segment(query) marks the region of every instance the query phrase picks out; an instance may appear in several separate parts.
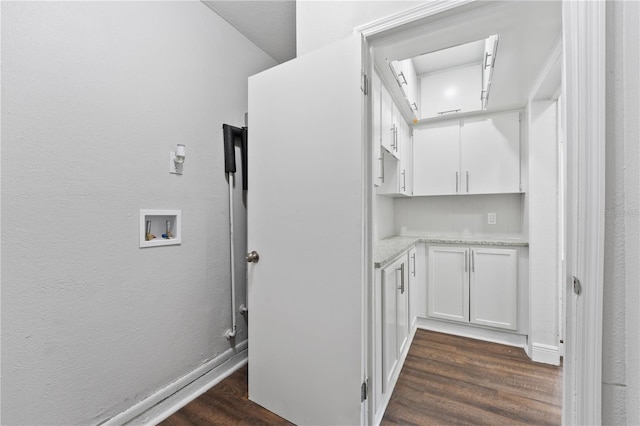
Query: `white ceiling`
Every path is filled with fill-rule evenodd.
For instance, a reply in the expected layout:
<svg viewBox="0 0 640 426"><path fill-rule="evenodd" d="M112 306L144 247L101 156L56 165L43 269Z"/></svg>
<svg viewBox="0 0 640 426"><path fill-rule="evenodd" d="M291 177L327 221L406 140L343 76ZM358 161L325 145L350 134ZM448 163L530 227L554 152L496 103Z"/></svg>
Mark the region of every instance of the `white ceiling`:
<svg viewBox="0 0 640 426"><path fill-rule="evenodd" d="M561 34L561 2L549 1L507 1L505 2L478 2L459 13L441 18L431 17L418 25L378 37L370 43L374 52L374 59L378 69L393 92L397 88L386 62L414 57L429 52L434 52L485 38L496 33L500 38L495 64L488 108L489 112L523 107L543 67ZM397 97L402 96L398 90Z"/></svg>
<svg viewBox="0 0 640 426"><path fill-rule="evenodd" d="M202 0L206 5L237 29L241 33L279 63L285 62L296 57L296 0L253 0L249 1L241 0Z"/></svg>
<svg viewBox="0 0 640 426"><path fill-rule="evenodd" d="M423 65L417 62L418 74L435 71L434 66L440 69L456 66L455 61L466 61L478 51L474 42L499 33L500 40L493 77L489 111L522 107L544 63L561 33L561 2L549 1L511 1L505 2L475 2L470 6L460 8L456 14L442 14L411 25L405 30L396 30L387 35L382 34L372 39L370 44L374 49L374 58L385 79L393 79L385 60L391 61L413 57L429 53L437 58L436 65ZM280 63L288 61L296 56L296 19L295 0L201 0L209 7L237 29L255 44ZM450 53L443 49L456 46Z"/></svg>

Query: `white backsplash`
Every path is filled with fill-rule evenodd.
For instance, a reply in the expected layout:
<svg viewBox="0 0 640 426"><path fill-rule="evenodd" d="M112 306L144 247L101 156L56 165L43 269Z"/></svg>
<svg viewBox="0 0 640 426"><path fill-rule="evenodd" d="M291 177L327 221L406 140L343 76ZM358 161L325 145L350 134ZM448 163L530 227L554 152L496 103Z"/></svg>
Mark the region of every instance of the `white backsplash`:
<svg viewBox="0 0 640 426"><path fill-rule="evenodd" d="M518 237L522 236L523 210L523 194L495 194L493 195L436 196L424 197L400 198L394 200L394 218L395 226L394 233L398 235L472 236L477 237L485 236ZM487 220L488 212L496 213L497 220L495 225L488 225Z"/></svg>
<svg viewBox="0 0 640 426"><path fill-rule="evenodd" d="M373 195L373 218L374 216L373 225L373 240L375 241L389 237L397 234L395 231L394 208L394 199L390 197L378 195Z"/></svg>

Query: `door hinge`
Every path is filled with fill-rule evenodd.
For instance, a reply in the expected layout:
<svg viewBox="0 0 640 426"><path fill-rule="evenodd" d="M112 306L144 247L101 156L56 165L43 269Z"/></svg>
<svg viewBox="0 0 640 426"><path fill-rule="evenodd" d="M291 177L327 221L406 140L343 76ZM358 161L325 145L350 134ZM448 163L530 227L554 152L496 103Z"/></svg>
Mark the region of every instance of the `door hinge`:
<svg viewBox="0 0 640 426"><path fill-rule="evenodd" d="M364 95L368 95L369 91L368 86L368 77L367 75L363 70L362 75L362 79L361 90L363 91Z"/></svg>
<svg viewBox="0 0 640 426"><path fill-rule="evenodd" d="M368 377L361 385L361 402L363 402L367 399L368 395Z"/></svg>

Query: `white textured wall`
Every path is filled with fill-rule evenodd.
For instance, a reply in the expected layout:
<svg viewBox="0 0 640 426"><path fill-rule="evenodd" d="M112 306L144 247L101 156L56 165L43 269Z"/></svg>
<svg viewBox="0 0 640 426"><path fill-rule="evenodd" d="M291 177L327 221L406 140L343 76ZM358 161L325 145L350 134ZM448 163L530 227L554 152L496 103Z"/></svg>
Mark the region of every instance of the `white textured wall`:
<svg viewBox="0 0 640 426"><path fill-rule="evenodd" d="M559 343L558 310L558 263L560 258L558 234L559 207L558 202L558 175L557 106L555 101L535 101L528 108L530 121L529 125L528 166L529 228L528 232L530 245L529 249L530 301L530 339L534 346L541 345L549 346L557 349ZM534 360L536 360L536 353L534 349Z"/></svg>
<svg viewBox="0 0 640 426"><path fill-rule="evenodd" d="M640 424L640 309L640 206L640 160L639 151L640 125L640 89L638 76L640 72L640 4L636 2L616 2L607 3L607 107L606 181L605 252L603 302L603 333L602 410L603 424Z"/></svg>
<svg viewBox="0 0 640 426"><path fill-rule="evenodd" d="M440 235L493 236L520 237L522 232L522 194L495 194L493 195L436 196L426 197L400 198L395 200L395 221L396 233L407 235ZM497 220L495 225L487 225L487 214L490 212L496 213Z"/></svg>
<svg viewBox="0 0 640 426"><path fill-rule="evenodd" d="M2 2L2 425L99 424L230 348L222 333L230 326L229 255L227 187L223 166L222 123L242 125L247 105L247 77L275 64L271 59L200 2ZM182 209L182 246L138 249L138 213L141 208ZM168 154L178 142L186 144L187 157L183 177L168 174ZM242 320L238 342L246 339L246 326ZM243 209L238 209L238 222L244 222Z"/></svg>
<svg viewBox="0 0 640 426"><path fill-rule="evenodd" d="M299 56L346 37L352 34L355 27L428 3L428 1L370 1L306 0L298 0L296 6L296 39L297 55Z"/></svg>

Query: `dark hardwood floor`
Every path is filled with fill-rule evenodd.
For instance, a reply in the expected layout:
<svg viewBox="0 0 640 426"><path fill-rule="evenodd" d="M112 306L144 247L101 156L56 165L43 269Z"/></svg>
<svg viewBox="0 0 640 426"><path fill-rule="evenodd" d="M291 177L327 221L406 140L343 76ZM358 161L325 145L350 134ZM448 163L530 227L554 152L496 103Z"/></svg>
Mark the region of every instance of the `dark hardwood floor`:
<svg viewBox="0 0 640 426"><path fill-rule="evenodd" d="M534 425L561 425L562 368L532 363L521 349L418 329L383 420L382 425L510 425L525 424ZM290 423L247 399L247 367L245 366L161 423L162 426L209 425L285 425Z"/></svg>
<svg viewBox="0 0 640 426"><path fill-rule="evenodd" d="M162 422L161 426L214 425L291 425L291 423L258 405L248 400L248 369L245 365L205 393Z"/></svg>
<svg viewBox="0 0 640 426"><path fill-rule="evenodd" d="M531 362L522 349L418 329L385 414L382 425L514 425L518 424L541 425L561 425L562 386L562 368Z"/></svg>

